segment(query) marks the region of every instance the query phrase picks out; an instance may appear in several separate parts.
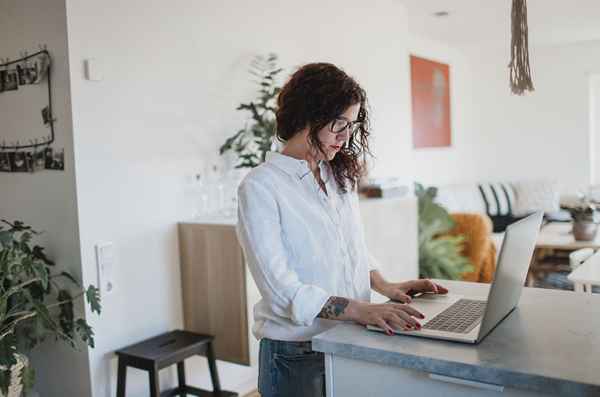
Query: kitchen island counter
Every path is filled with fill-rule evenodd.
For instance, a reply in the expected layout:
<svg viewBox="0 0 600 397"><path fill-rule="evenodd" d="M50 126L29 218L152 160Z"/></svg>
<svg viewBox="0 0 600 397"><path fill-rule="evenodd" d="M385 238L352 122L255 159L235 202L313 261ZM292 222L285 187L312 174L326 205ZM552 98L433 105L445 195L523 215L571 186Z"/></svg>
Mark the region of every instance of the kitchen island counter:
<svg viewBox="0 0 600 397"><path fill-rule="evenodd" d="M402 391L427 395L461 396L466 395L497 395L501 390L504 396L541 396L545 395L576 396L600 396L600 296L565 291L524 288L519 306L506 318L478 345L473 345L401 335L388 336L382 333L371 331L359 325L347 323L341 324L313 338L313 349L325 353L328 396L388 396L403 395ZM440 280L452 293L475 297L486 297L490 285L484 284Z"/></svg>

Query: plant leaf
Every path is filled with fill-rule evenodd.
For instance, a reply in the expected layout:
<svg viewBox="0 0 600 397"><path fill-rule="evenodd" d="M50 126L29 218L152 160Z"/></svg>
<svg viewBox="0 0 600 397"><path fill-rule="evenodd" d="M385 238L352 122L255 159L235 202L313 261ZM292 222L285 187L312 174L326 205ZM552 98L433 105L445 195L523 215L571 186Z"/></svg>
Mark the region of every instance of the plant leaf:
<svg viewBox="0 0 600 397"><path fill-rule="evenodd" d="M34 367L30 364L26 366L25 366L22 371L22 382L24 390L25 391L27 391L33 388L35 381L35 371Z"/></svg>
<svg viewBox="0 0 600 397"><path fill-rule="evenodd" d="M79 282L69 273L64 271L60 273L59 273L58 277L59 276L66 278L71 281L74 285L79 286L80 286Z"/></svg>
<svg viewBox="0 0 600 397"><path fill-rule="evenodd" d="M415 183L415 193L418 198L418 205L419 217L418 226L419 234L418 238L419 244L419 268L420 276L426 278L459 279L464 273L472 271L473 267L468 258L462 255L462 245L464 241L464 236L439 236L453 228L455 223L444 208L433 201L437 193L437 189L431 187L426 189L421 184Z"/></svg>
<svg viewBox="0 0 600 397"><path fill-rule="evenodd" d="M51 266L55 266L55 263L46 256L44 252L44 248L37 245L33 247L33 256L38 259L42 260L45 264Z"/></svg>
<svg viewBox="0 0 600 397"><path fill-rule="evenodd" d="M221 156L226 151L231 149L235 141L236 141L242 136L245 131L244 129L241 129L233 136L227 139L224 144L220 147L219 152Z"/></svg>
<svg viewBox="0 0 600 397"><path fill-rule="evenodd" d="M13 233L9 231L1 230L0 233L0 244L3 246L5 246L11 243L13 239Z"/></svg>
<svg viewBox="0 0 600 397"><path fill-rule="evenodd" d="M92 285L90 285L86 291L86 298L91 307L92 312L96 312L98 314L102 313L101 312L100 295L99 289Z"/></svg>
<svg viewBox="0 0 600 397"><path fill-rule="evenodd" d="M9 368L17 362L13 354L17 352L16 345L17 343L16 338L13 334L9 334L2 339L0 339L0 366L8 367Z"/></svg>
<svg viewBox="0 0 600 397"><path fill-rule="evenodd" d="M88 325L86 321L82 319L77 319L75 323L75 329L81 340L88 344L91 348L95 347L94 338L93 339L94 333L92 328Z"/></svg>
<svg viewBox="0 0 600 397"><path fill-rule="evenodd" d="M71 294L66 290L60 290L58 294L58 300L62 302L62 301L66 301L59 306L60 310L59 315L59 323L63 331L67 335L72 338L73 336L73 330L74 314L72 298Z"/></svg>

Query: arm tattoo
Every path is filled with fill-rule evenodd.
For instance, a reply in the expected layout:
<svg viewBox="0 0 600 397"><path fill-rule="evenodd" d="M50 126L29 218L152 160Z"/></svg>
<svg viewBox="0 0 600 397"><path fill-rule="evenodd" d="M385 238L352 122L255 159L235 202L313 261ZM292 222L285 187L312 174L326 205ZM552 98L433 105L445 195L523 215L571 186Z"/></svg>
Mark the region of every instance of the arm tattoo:
<svg viewBox="0 0 600 397"><path fill-rule="evenodd" d="M328 300L325 304L320 312L317 317L328 319L335 319L339 317L345 310L349 303L349 301L347 298L332 296Z"/></svg>

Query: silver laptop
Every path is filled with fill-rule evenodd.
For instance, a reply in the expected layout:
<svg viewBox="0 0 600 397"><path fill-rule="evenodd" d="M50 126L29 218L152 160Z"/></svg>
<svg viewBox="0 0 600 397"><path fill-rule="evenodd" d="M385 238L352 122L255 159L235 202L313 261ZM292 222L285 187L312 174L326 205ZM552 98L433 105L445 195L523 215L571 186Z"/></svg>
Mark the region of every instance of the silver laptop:
<svg viewBox="0 0 600 397"><path fill-rule="evenodd" d="M448 340L469 343L480 343L518 304L535 246L543 215L543 212L537 212L508 226L505 233L493 282L490 288L487 298L467 297L449 293L445 295L425 294L414 298L410 305L425 315L425 319L421 321L422 329L417 331L408 331L396 330L396 334L404 334L414 336ZM381 328L369 325L370 330L384 331Z"/></svg>

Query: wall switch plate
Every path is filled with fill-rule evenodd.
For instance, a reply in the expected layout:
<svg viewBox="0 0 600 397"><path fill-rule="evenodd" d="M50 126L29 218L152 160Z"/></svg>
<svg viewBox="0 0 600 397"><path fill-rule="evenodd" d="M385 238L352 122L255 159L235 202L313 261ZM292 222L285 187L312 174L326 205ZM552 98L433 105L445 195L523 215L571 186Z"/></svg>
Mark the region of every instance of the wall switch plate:
<svg viewBox="0 0 600 397"><path fill-rule="evenodd" d="M95 58L84 59L84 74L86 79L90 81L102 81L103 79L102 71L99 63Z"/></svg>
<svg viewBox="0 0 600 397"><path fill-rule="evenodd" d="M98 285L101 295L104 293L110 294L114 289L113 271L116 265L117 260L116 255L116 251L113 242L102 242L95 245L97 267Z"/></svg>

